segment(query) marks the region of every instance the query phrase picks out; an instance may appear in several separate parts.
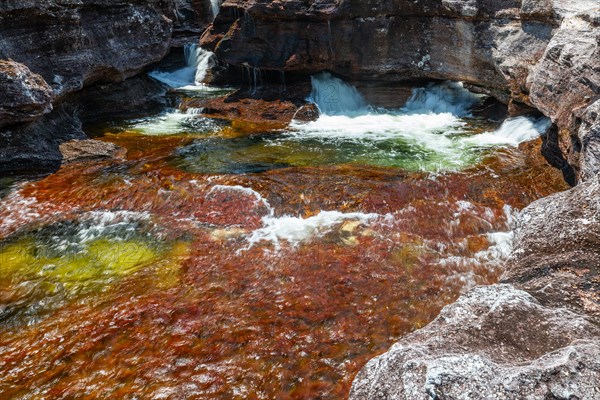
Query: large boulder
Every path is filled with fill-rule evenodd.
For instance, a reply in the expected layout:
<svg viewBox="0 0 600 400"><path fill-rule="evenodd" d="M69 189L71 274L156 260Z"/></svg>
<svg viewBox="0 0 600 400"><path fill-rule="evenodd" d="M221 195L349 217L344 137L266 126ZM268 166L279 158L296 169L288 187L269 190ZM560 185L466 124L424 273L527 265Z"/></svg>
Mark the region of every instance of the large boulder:
<svg viewBox="0 0 600 400"><path fill-rule="evenodd" d="M0 128L12 124L24 121L32 121L44 114L52 110L52 90L40 75L33 73L24 65L11 61L0 60L0 98Z"/></svg>
<svg viewBox="0 0 600 400"><path fill-rule="evenodd" d="M554 308L541 305L533 296L510 285L494 285L474 289L462 297L455 303L444 308L438 317L426 327L407 336L382 355L370 361L355 378L350 395L350 400L440 399L600 399L600 328L582 316L562 308Z"/></svg>

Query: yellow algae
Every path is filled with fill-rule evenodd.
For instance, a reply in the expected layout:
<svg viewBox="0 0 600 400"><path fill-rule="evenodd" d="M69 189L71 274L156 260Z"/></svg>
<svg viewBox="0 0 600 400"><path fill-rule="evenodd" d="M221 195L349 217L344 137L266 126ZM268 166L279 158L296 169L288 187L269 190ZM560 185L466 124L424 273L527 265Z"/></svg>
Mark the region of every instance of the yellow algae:
<svg viewBox="0 0 600 400"><path fill-rule="evenodd" d="M180 271L182 262L189 257L191 250L190 242L176 242L173 246L170 252L164 257L164 261L157 266L156 274L157 280L157 287L165 289L177 286L180 280Z"/></svg>

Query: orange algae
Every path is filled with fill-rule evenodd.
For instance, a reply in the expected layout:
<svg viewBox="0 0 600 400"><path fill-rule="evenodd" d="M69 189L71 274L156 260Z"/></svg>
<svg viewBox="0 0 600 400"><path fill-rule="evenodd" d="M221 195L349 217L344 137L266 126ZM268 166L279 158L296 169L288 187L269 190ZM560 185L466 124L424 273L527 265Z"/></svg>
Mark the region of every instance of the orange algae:
<svg viewBox="0 0 600 400"><path fill-rule="evenodd" d="M509 208L520 209L533 200L565 188L561 178L539 158L536 148L499 151L467 171L433 176L384 168L349 165L286 168L245 175L195 174L175 169L168 159L176 148L190 140L184 137L140 139L133 134L104 137L128 149L128 160L120 165L103 162L85 166L66 166L54 175L24 185L5 200L8 205L26 200L31 212L16 216L9 206L0 209L0 239L10 238L21 226L34 223L49 224L96 210L125 210L149 213L165 238L186 241L104 291L64 305L34 324L17 326L4 331L0 340L0 391L2 397L167 398L293 399L340 398L347 396L352 379L368 359L385 351L399 337L432 321L442 307L456 299L469 285L494 283L501 272L502 264L485 254L495 243L492 233L509 230ZM368 222L350 218L294 245L282 239L278 250L271 241L248 242L247 236L263 226L272 209L273 218L287 215L307 219L325 211L377 213L380 217ZM248 190L214 190L217 185L242 187Z"/></svg>

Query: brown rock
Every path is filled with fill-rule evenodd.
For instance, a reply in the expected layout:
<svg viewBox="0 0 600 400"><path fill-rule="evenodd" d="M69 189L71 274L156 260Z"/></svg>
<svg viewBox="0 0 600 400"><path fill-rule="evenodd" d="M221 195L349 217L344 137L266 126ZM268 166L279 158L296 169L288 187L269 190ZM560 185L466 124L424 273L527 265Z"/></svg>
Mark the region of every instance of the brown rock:
<svg viewBox="0 0 600 400"><path fill-rule="evenodd" d="M77 162L92 161L107 159L124 159L126 152L126 150L112 143L98 140L89 139L87 140L73 140L60 144L60 151L63 157L62 163L65 164Z"/></svg>

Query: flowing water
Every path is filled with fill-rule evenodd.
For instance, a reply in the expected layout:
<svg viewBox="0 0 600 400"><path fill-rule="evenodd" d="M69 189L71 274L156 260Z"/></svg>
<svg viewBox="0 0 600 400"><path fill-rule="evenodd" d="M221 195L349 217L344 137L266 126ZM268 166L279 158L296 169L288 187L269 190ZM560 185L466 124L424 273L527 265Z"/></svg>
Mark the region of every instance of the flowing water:
<svg viewBox="0 0 600 400"><path fill-rule="evenodd" d="M442 308L472 286L496 282L511 247L510 225L517 211L538 198L566 188L559 175L539 157L540 136L547 128L547 121L521 117L496 124L470 116L470 108L481 100L454 83L416 89L404 108L395 111L371 108L354 88L328 75L314 76L312 98L324 114L315 122L296 122L283 131L236 132L235 127L199 116L196 109L185 114L173 111L105 129L103 139L128 149L127 160L67 166L43 179L0 182L0 319L3 331L0 340L0 393L2 398L305 399L346 397L354 374L372 357L381 353L402 336L432 320ZM178 86L201 86L190 68L153 77ZM219 92L185 89L186 95L212 96Z"/></svg>

